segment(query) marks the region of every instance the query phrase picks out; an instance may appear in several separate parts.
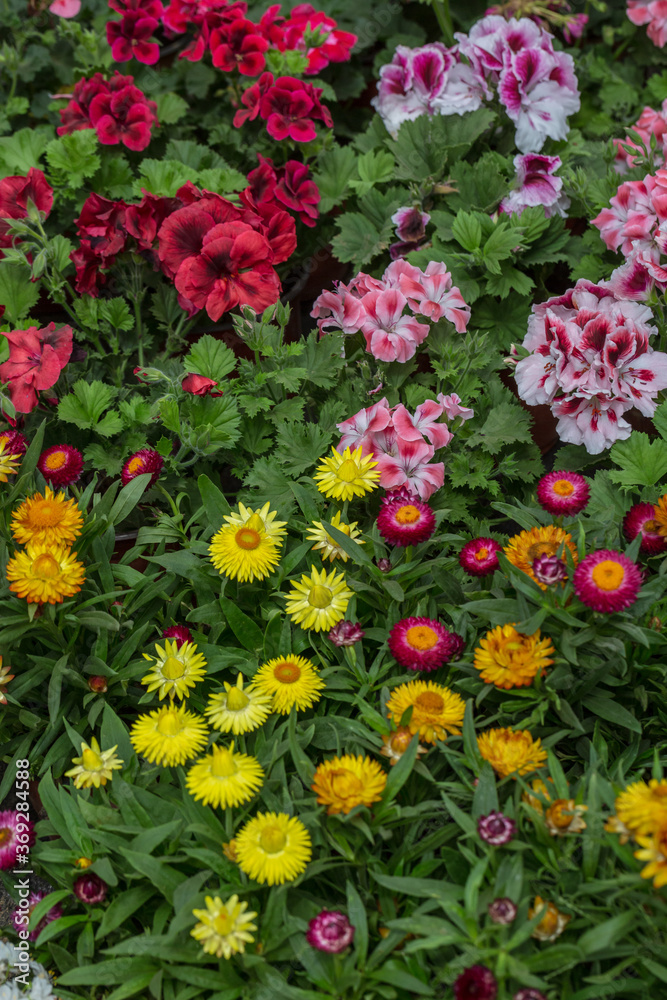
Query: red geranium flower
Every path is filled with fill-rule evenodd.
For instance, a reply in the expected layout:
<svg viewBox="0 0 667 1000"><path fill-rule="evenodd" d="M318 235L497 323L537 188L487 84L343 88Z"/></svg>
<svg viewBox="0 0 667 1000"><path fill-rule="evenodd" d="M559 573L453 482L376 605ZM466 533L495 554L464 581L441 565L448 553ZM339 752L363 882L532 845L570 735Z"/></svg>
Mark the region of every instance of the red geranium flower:
<svg viewBox="0 0 667 1000"><path fill-rule="evenodd" d="M175 198L162 197L154 195L142 189L143 198L140 203L127 206L124 223L126 232L136 240L141 250L152 250L158 231L165 220L181 207L180 202Z"/></svg>
<svg viewBox="0 0 667 1000"><path fill-rule="evenodd" d="M279 141L289 138L299 142L306 142L314 140L317 134L312 118L317 117L317 104L308 90L311 86L291 77L279 77L274 84L260 99L260 113L267 123L267 130L270 136Z"/></svg>
<svg viewBox="0 0 667 1000"><path fill-rule="evenodd" d="M289 160L281 171L275 194L277 199L288 208L296 212L303 223L308 226L314 226L319 213L317 207L320 200L320 193L316 183L312 180L309 167L299 161Z"/></svg>
<svg viewBox="0 0 667 1000"><path fill-rule="evenodd" d="M271 248L266 238L243 222L232 222L217 225L207 234L200 254L189 258L181 265L175 279L176 289L200 308L205 308L211 320L218 320L222 314L238 305L247 305L259 312L276 302L280 293L280 282L276 273L267 261L272 257Z"/></svg>
<svg viewBox="0 0 667 1000"><path fill-rule="evenodd" d="M140 12L145 16L157 19L161 18L164 12L163 4L158 0L109 0L109 7L121 14Z"/></svg>
<svg viewBox="0 0 667 1000"><path fill-rule="evenodd" d="M189 258L196 255L201 251L205 236L216 224L241 220L241 212L230 202L218 195L202 197L200 192L191 184L192 190L179 189L178 196L182 193L191 202L169 216L162 225L159 231L159 254L163 269L168 276L173 278L183 263Z"/></svg>
<svg viewBox="0 0 667 1000"><path fill-rule="evenodd" d="M159 26L159 22L155 17L149 16L142 9L127 11L120 20L107 23L106 30L108 44L111 46L113 59L118 62L125 62L135 58L143 64L152 65L159 61L159 43L149 41Z"/></svg>
<svg viewBox="0 0 667 1000"><path fill-rule="evenodd" d="M9 225L1 219L22 219L27 217L28 213L27 207L30 200L37 209L47 217L53 205L53 190L48 183L42 171L36 168L30 168L26 176L10 176L0 180L0 247L12 247L12 238L9 234Z"/></svg>
<svg viewBox="0 0 667 1000"><path fill-rule="evenodd" d="M224 392L220 391L214 393L212 390L218 385L218 382L204 376L190 372L183 380L181 384L182 390L193 395L202 396L208 395L217 396L222 396Z"/></svg>
<svg viewBox="0 0 667 1000"><path fill-rule="evenodd" d="M295 223L291 215L287 212L276 208L275 203L258 205L252 212L243 215L243 221L259 229L270 245L270 263L280 263L288 259L294 251L297 245Z"/></svg>
<svg viewBox="0 0 667 1000"><path fill-rule="evenodd" d="M102 257L94 250L90 240L81 240L80 247L70 252L70 258L75 265L76 271L75 289L81 294L87 294L93 297L98 297L100 288L106 284L107 277L102 268L107 268L115 263L115 256Z"/></svg>
<svg viewBox="0 0 667 1000"><path fill-rule="evenodd" d="M257 76L264 70L266 63L264 54L269 47L269 43L257 31L257 25L247 19L241 18L213 32L210 43L214 66L227 72L237 69L242 75Z"/></svg>
<svg viewBox="0 0 667 1000"><path fill-rule="evenodd" d="M147 100L142 92L131 84L111 93L100 93L93 100L90 106L90 121L96 129L99 141L103 144L114 144L123 143L126 147L135 151L141 151L147 147L151 138L151 126L158 123L156 112L158 107L154 101Z"/></svg>
<svg viewBox="0 0 667 1000"><path fill-rule="evenodd" d="M88 196L82 207L80 216L75 221L79 235L90 242L92 248L97 256L104 257L113 256L123 251L126 245L125 219L127 206L123 200L114 201L94 193Z"/></svg>
<svg viewBox="0 0 667 1000"><path fill-rule="evenodd" d="M241 97L241 102L247 110L238 110L235 114L233 121L233 125L238 128L248 120L255 120L260 113L260 108L262 100L272 87L274 80L273 74L268 71L262 74L257 82L246 89Z"/></svg>
<svg viewBox="0 0 667 1000"><path fill-rule="evenodd" d="M36 406L38 401L37 393L53 386L71 357L73 332L70 326L58 327L52 322L45 328L39 329L35 327L3 333L9 343L10 350L9 359L0 366L0 378L9 384L10 397L17 411L23 413L31 412Z"/></svg>

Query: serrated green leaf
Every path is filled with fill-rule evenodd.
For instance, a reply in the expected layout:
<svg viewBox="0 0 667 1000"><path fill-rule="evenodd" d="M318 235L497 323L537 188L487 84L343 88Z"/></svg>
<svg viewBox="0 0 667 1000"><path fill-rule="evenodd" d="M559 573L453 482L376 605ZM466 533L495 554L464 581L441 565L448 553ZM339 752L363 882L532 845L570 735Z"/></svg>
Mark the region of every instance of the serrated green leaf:
<svg viewBox="0 0 667 1000"><path fill-rule="evenodd" d="M219 383L235 368L237 361L234 352L221 341L206 333L193 345L183 361L183 365L186 372L195 373L214 380Z"/></svg>
<svg viewBox="0 0 667 1000"><path fill-rule="evenodd" d="M30 271L27 267L7 261L0 260L0 304L5 305L4 321L17 326L37 302L40 292L39 282L30 282Z"/></svg>
<svg viewBox="0 0 667 1000"><path fill-rule="evenodd" d="M94 129L83 129L59 137L50 142L46 148L46 158L50 168L69 188L77 189L83 185L85 179L93 176L100 166L101 161L97 151L98 147L97 135Z"/></svg>
<svg viewBox="0 0 667 1000"><path fill-rule="evenodd" d="M189 109L188 103L181 97L175 93L171 92L167 92L156 96L158 122L162 125L169 124L175 124L185 116Z"/></svg>
<svg viewBox="0 0 667 1000"><path fill-rule="evenodd" d="M656 485L667 473L667 442L661 438L651 441L647 435L634 430L630 437L625 441L617 441L609 452L613 462L620 467L620 471L613 469L608 471L611 481L628 488Z"/></svg>

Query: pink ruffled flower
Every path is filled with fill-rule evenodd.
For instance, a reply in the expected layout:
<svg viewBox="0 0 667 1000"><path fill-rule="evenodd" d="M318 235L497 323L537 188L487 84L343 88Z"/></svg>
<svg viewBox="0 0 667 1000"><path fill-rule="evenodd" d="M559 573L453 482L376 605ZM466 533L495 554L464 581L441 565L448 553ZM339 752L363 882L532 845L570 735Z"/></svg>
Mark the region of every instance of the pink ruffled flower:
<svg viewBox="0 0 667 1000"><path fill-rule="evenodd" d="M399 439L388 445L392 451L373 450L380 475L379 485L386 490L396 489L403 486L418 494L422 500L426 500L437 490L441 488L444 482L444 464L431 462L435 452L434 448L423 440L403 442Z"/></svg>
<svg viewBox="0 0 667 1000"><path fill-rule="evenodd" d="M493 811L486 816L479 817L477 825L478 834L485 842L495 846L502 846L508 843L515 836L517 828L515 822L499 811Z"/></svg>
<svg viewBox="0 0 667 1000"><path fill-rule="evenodd" d="M459 417L462 423L470 419L474 416L474 409L463 406L462 407L460 397L455 393L444 395L441 392L437 397L438 402L442 404L446 418L451 421Z"/></svg>
<svg viewBox="0 0 667 1000"><path fill-rule="evenodd" d="M648 25L647 34L655 46L662 48L667 41L667 2L663 0L628 0L627 9L627 14L630 20L637 26Z"/></svg>
<svg viewBox="0 0 667 1000"><path fill-rule="evenodd" d="M435 514L429 506L406 492L395 497L390 493L384 498L377 520L378 530L386 542L397 546L407 546L428 540L433 535L436 525Z"/></svg>
<svg viewBox="0 0 667 1000"><path fill-rule="evenodd" d="M28 900L28 909L17 907L14 911L12 917L13 924L17 933L23 933L27 926L24 922L26 914L29 918L36 906L47 894L41 891L30 892ZM53 921L61 917L63 913L61 904L57 904L51 907L47 913L39 922L36 927L29 935L28 941L35 942L46 926Z"/></svg>
<svg viewBox="0 0 667 1000"><path fill-rule="evenodd" d="M470 307L466 304L458 287L452 287L452 278L444 263L430 261L425 272L406 263L399 279L399 288L406 298L411 309L432 321L436 321L444 317L453 323L458 333L464 332L470 319Z"/></svg>
<svg viewBox="0 0 667 1000"><path fill-rule="evenodd" d="M388 638L389 651L400 665L414 671L431 672L460 655L464 644L463 639L443 626L439 621L423 617L409 617L401 620L393 626Z"/></svg>
<svg viewBox="0 0 667 1000"><path fill-rule="evenodd" d="M339 444L339 450L349 447L355 449L361 444L365 454L372 450L372 436L387 429L392 423L392 412L389 407L387 398L383 397L380 401L360 411L352 417L336 425L343 436Z"/></svg>
<svg viewBox="0 0 667 1000"><path fill-rule="evenodd" d="M584 477L577 473L553 471L540 478L537 487L537 501L548 512L556 516L573 516L584 510L590 500L590 489Z"/></svg>
<svg viewBox="0 0 667 1000"><path fill-rule="evenodd" d="M547 138L564 141L569 131L567 117L580 109L580 99L572 56L562 52L548 51L543 48L526 48L517 52L506 49L503 55L503 68L500 75L498 95L509 117L516 125L515 143L519 150L524 153L540 151Z"/></svg>
<svg viewBox="0 0 667 1000"><path fill-rule="evenodd" d="M651 555L661 553L667 550L667 538L659 533L655 518L655 505L645 502L635 504L627 513L623 521L623 531L627 541L633 541L640 533L642 537L640 547L641 551Z"/></svg>
<svg viewBox="0 0 667 1000"><path fill-rule="evenodd" d="M518 362L515 371L519 395L530 405L549 404L558 420L558 433L562 440L575 444L584 444L589 453L598 454L617 440L627 438L632 430L622 414L634 406L647 416L652 416L657 405L656 394L667 386L667 354L655 351L649 346L649 338L657 331L650 323L651 311L639 303L615 298L611 289L580 279L573 290L533 307L523 347L532 353Z"/></svg>
<svg viewBox="0 0 667 1000"><path fill-rule="evenodd" d="M436 450L449 444L453 437L446 424L439 421L446 409L443 405L433 400L427 400L415 409L414 415L410 415L406 408L401 403L395 407L393 413L393 427L401 441L418 441L426 437Z"/></svg>
<svg viewBox="0 0 667 1000"><path fill-rule="evenodd" d="M479 537L466 542L459 554L459 562L462 568L470 575L480 577L492 574L499 567L497 554L503 550L503 546L493 538Z"/></svg>
<svg viewBox="0 0 667 1000"><path fill-rule="evenodd" d="M646 151L650 150L652 135L657 141L657 148L655 158L656 167L662 165L667 158L667 101L663 101L661 110L657 111L649 106L645 106L637 122L631 126L633 132L638 133L644 145ZM632 151L628 151L627 147L644 155L644 150L633 140L628 136L624 139L615 139L616 155L615 168L617 172L624 173L636 164L636 158Z"/></svg>
<svg viewBox="0 0 667 1000"><path fill-rule="evenodd" d="M31 846L35 843L34 824L26 818L25 813L12 810L0 811L0 870L9 870L16 864L17 856L17 848L20 843ZM21 840L17 839L20 832ZM27 836L27 840L22 839ZM26 853L21 850L21 854Z"/></svg>
<svg viewBox="0 0 667 1000"><path fill-rule="evenodd" d="M340 329L345 335L353 335L359 331L366 316L366 311L362 301L346 288L342 282L336 282L337 292L328 291L322 292L315 302L310 315L317 320L318 329L322 335L329 329Z"/></svg>
<svg viewBox="0 0 667 1000"><path fill-rule="evenodd" d="M561 193L563 181L554 175L561 165L560 157L537 154L517 155L514 159L516 178L514 190L500 202L499 211L508 214L520 215L526 207L543 206L546 218L558 214L565 217L570 201Z"/></svg>
<svg viewBox="0 0 667 1000"><path fill-rule="evenodd" d="M650 235L658 220L658 216L652 195L657 179L648 174L643 181L627 181L620 185L616 194L610 200L611 208L605 208L591 221L600 231L601 237L610 250L620 250L627 257L633 249L649 249L654 245Z"/></svg>
<svg viewBox="0 0 667 1000"><path fill-rule="evenodd" d="M612 550L601 550L592 553L585 557L575 570L573 578L574 591L583 604L598 612L611 613L621 611L635 602L642 584L642 575L638 566L622 553Z"/></svg>
<svg viewBox="0 0 667 1000"><path fill-rule="evenodd" d="M182 625L176 625L165 628L162 633L162 638L175 640L179 649L186 642L191 643L193 642L193 638L189 629Z"/></svg>
<svg viewBox="0 0 667 1000"><path fill-rule="evenodd" d="M374 290L363 297L362 302L365 312L361 327L366 341L367 349L376 359L388 362L396 361L405 362L411 359L428 334L429 326L419 322L412 317L403 314L408 299L400 292L392 288L379 292Z"/></svg>
<svg viewBox="0 0 667 1000"><path fill-rule="evenodd" d="M321 951L334 954L339 953L349 946L353 941L355 929L350 923L346 915L338 911L323 910L309 922L306 939L311 946Z"/></svg>
<svg viewBox="0 0 667 1000"><path fill-rule="evenodd" d="M60 17L67 19L77 16L81 8L81 0L53 0L48 9L52 13Z"/></svg>

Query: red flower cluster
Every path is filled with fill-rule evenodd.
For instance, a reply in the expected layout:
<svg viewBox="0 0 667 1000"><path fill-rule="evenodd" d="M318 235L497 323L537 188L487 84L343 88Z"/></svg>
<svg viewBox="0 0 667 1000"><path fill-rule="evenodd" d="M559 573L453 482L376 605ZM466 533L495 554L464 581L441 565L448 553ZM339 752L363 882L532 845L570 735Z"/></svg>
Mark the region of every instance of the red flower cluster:
<svg viewBox="0 0 667 1000"><path fill-rule="evenodd" d="M257 76L266 68L266 51L272 49L280 52L299 51L307 60L305 74L317 74L332 62L346 62L357 39L354 34L338 30L336 21L309 4L298 4L287 17L280 16L281 4L271 5L257 24L246 18L247 3L218 0L172 0L161 19L168 35L182 34L194 27L194 37L179 56L198 62L208 50L212 53L214 65L224 71L238 70L242 75ZM161 6L150 0L132 0L132 5L141 7L141 17L147 23L140 29L147 32L133 47L132 54L142 62L155 61L157 57L145 58L142 44L155 30L160 13L153 13L153 8ZM110 0L111 6L123 13L123 19L111 33L116 45L118 37L134 39L140 32L121 7L123 0Z"/></svg>
<svg viewBox="0 0 667 1000"><path fill-rule="evenodd" d="M75 85L72 97L66 108L60 111L61 125L56 131L60 135L83 129L94 128L101 143L108 145L122 144L134 151L144 150L150 142L152 126L158 124L156 103L146 98L142 91L135 86L133 76L124 76L116 71L108 82L99 72L89 79L82 79Z"/></svg>
<svg viewBox="0 0 667 1000"><path fill-rule="evenodd" d="M277 200L288 209L297 213L302 222L309 227L313 227L318 216L318 206L320 199L319 189L311 177L308 165L295 160L290 160L282 167L276 170L272 160L258 153L259 166L248 174L249 188L241 195L256 205L271 204Z"/></svg>
<svg viewBox="0 0 667 1000"><path fill-rule="evenodd" d="M192 311L205 308L211 320L218 320L222 314L239 305L248 305L259 312L278 300L281 285L273 265L287 260L296 247L295 222L288 213L268 205L237 207L220 195L200 191L189 183L176 194L185 205L173 213L163 224L158 235L160 260L163 271L174 280L183 307Z"/></svg>
<svg viewBox="0 0 667 1000"><path fill-rule="evenodd" d="M13 239L9 233L9 227L5 219L22 219L28 217L28 204L30 200L44 217L48 217L53 205L53 190L48 183L42 171L31 167L26 176L10 176L0 180L0 247L11 247Z"/></svg>
<svg viewBox="0 0 667 1000"><path fill-rule="evenodd" d="M109 22L106 26L107 40L112 50L113 59L117 62L125 62L135 58L142 63L152 65L159 60L159 43L149 41L159 26L164 10L161 0L109 0L109 6L122 15L120 21Z"/></svg>
<svg viewBox="0 0 667 1000"><path fill-rule="evenodd" d="M273 73L267 72L262 74L257 82L246 89L241 99L245 109L236 112L233 123L238 128L247 120L255 120L258 116L265 121L269 135L278 141L289 139L299 142L309 142L316 138L315 120L322 120L327 127L334 126L330 112L320 101L322 89L292 77L284 76L274 79Z"/></svg>
<svg viewBox="0 0 667 1000"><path fill-rule="evenodd" d="M11 400L18 412L29 413L38 405L37 393L53 386L70 359L73 343L73 329L69 326L58 327L52 322L46 328L38 329L34 327L2 333L9 343L9 359L0 366L0 379L8 383Z"/></svg>
<svg viewBox="0 0 667 1000"><path fill-rule="evenodd" d="M145 192L140 204L132 205L93 194L88 197L76 222L82 244L70 255L76 266L76 290L95 297L106 280L105 272L124 250L139 251L176 284L181 306L191 315L204 307L213 321L237 305L248 304L259 312L278 300L281 285L273 265L286 261L296 247L295 223L292 217L273 203L254 204L248 197L240 207L217 194L200 190L189 182L179 189L175 198L163 198Z"/></svg>

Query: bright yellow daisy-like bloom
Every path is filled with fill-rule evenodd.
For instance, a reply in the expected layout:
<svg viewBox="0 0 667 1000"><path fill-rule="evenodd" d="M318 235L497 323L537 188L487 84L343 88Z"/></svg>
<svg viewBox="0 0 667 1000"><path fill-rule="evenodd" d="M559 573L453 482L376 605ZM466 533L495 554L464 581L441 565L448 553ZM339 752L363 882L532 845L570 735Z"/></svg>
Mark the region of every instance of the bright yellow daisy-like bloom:
<svg viewBox="0 0 667 1000"><path fill-rule="evenodd" d="M9 475L15 475L21 462L22 455L9 452L7 442L3 440L0 443L0 483L7 483Z"/></svg>
<svg viewBox="0 0 667 1000"><path fill-rule="evenodd" d="M140 716L133 726L129 736L137 754L143 755L149 763L155 763L162 766L172 766L182 764L202 750L207 741L208 731L204 720L199 716L171 702L148 714Z"/></svg>
<svg viewBox="0 0 667 1000"><path fill-rule="evenodd" d="M444 741L448 734L460 735L466 706L460 695L435 682L418 680L405 683L394 688L387 702L388 716L398 727L407 709L412 708L412 713L407 726L412 734L418 733L425 742L434 743L439 740Z"/></svg>
<svg viewBox="0 0 667 1000"><path fill-rule="evenodd" d="M265 579L280 561L280 547L264 529L264 523L259 514L253 514L248 521L238 527L233 525L224 526L213 536L209 548L211 561L219 573L242 582Z"/></svg>
<svg viewBox="0 0 667 1000"><path fill-rule="evenodd" d="M141 679L141 683L146 685L148 693L158 691L160 701L168 695L170 699L188 697L191 689L206 676L206 661L203 654L197 652L196 644L186 641L179 646L178 641L166 639L163 646L155 643L156 657L145 653L143 657L153 664L150 672Z"/></svg>
<svg viewBox="0 0 667 1000"><path fill-rule="evenodd" d="M495 771L502 777L527 774L541 767L547 759L547 752L542 748L540 739L534 740L529 730L514 730L510 728L494 728L480 734L477 739L479 752L484 759L490 762Z"/></svg>
<svg viewBox="0 0 667 1000"><path fill-rule="evenodd" d="M318 485L318 490L328 498L345 501L364 495L377 487L381 473L376 467L378 463L370 456L362 457L362 449L360 445L353 453L349 447L345 449L342 455L333 447L331 457L322 459L313 478Z"/></svg>
<svg viewBox="0 0 667 1000"><path fill-rule="evenodd" d="M541 919L532 932L532 937L542 941L551 942L561 935L572 917L559 911L554 903L543 900L540 896L536 896L533 907L529 908L528 917L530 921L546 904L546 908Z"/></svg>
<svg viewBox="0 0 667 1000"><path fill-rule="evenodd" d="M369 807L374 803L380 801L387 781L387 776L377 761L361 756L344 755L322 763L316 768L312 790L316 793L318 804L327 806L327 815L346 814L359 804Z"/></svg>
<svg viewBox="0 0 667 1000"><path fill-rule="evenodd" d="M646 835L651 834L658 828L667 825L667 780L651 779L647 785L644 781L633 782L616 799L615 806L617 819L634 834Z"/></svg>
<svg viewBox="0 0 667 1000"><path fill-rule="evenodd" d="M256 758L245 754L234 752L234 743L229 747L213 746L210 753L195 763L188 772L186 783L187 790L197 800L201 800L204 804L225 809L249 801L263 784L264 773Z"/></svg>
<svg viewBox="0 0 667 1000"><path fill-rule="evenodd" d="M540 582L535 575L533 569L533 562L539 557L544 555L564 557L564 547L570 551L575 565L578 561L578 556L570 534L555 524L542 527L535 527L529 530L525 530L509 539L508 544L503 551L508 560L515 566L529 576L541 589L546 590L548 586Z"/></svg>
<svg viewBox="0 0 667 1000"><path fill-rule="evenodd" d="M224 903L220 897L205 896L206 910L196 909L192 913L199 921L191 931L191 935L201 943L204 952L222 958L229 959L232 955L244 952L246 943L251 943L255 940L250 932L258 930L253 921L257 916L257 912L247 911L248 902L239 902L239 898L235 893Z"/></svg>
<svg viewBox="0 0 667 1000"><path fill-rule="evenodd" d="M263 664L253 678L253 683L258 691L272 698L272 710L280 714L287 715L294 706L300 711L311 707L319 700L326 685L322 680L312 662L304 657L289 654L285 656L272 659Z"/></svg>
<svg viewBox="0 0 667 1000"><path fill-rule="evenodd" d="M11 526L12 535L21 545L33 542L69 547L80 534L83 523L83 517L74 499L67 499L64 493L55 493L47 486L43 495L39 492L28 498L13 512Z"/></svg>
<svg viewBox="0 0 667 1000"><path fill-rule="evenodd" d="M549 637L541 638L539 629L531 636L518 632L512 623L491 629L481 641L474 654L474 664L484 682L506 690L516 687L528 686L536 675L554 662L550 655L556 651Z"/></svg>
<svg viewBox="0 0 667 1000"><path fill-rule="evenodd" d="M243 872L261 884L273 885L295 880L305 869L312 856L312 843L308 831L300 820L285 813L258 813L254 818L244 825L235 837L235 851L238 865Z"/></svg>
<svg viewBox="0 0 667 1000"><path fill-rule="evenodd" d="M313 551L320 550L323 559L333 560L339 557L346 561L350 557L328 532L321 522L315 521L308 530L307 535L308 539L317 543L313 546ZM352 540L356 540L362 534L357 528L357 522L340 524L341 512L336 512L330 523ZM365 544L362 540L356 543L360 545Z"/></svg>
<svg viewBox="0 0 667 1000"><path fill-rule="evenodd" d="M649 862L641 871L641 877L647 879L652 878L655 889L667 885L667 821L647 835L640 835L635 838L641 850L634 852L634 856L639 860Z"/></svg>
<svg viewBox="0 0 667 1000"><path fill-rule="evenodd" d="M72 553L68 548L52 546L35 542L29 544L25 551L16 552L7 565L6 577L10 584L9 590L26 599L28 603L51 604L61 603L65 597L71 597L80 592L85 576L85 569L82 563L76 560L76 553Z"/></svg>
<svg viewBox="0 0 667 1000"><path fill-rule="evenodd" d="M117 746L105 751L101 750L98 741L93 737L89 743L81 742L81 757L72 759L72 763L76 765L73 769L65 772L65 776L74 778L74 786L78 789L104 786L113 776L113 771L121 768L124 761L117 757L115 753Z"/></svg>
<svg viewBox="0 0 667 1000"><path fill-rule="evenodd" d="M0 655L0 704L7 704L6 692L9 682L16 676L10 673L11 667L8 665L3 665L3 659Z"/></svg>
<svg viewBox="0 0 667 1000"><path fill-rule="evenodd" d="M336 623L343 619L350 599L354 594L347 586L344 575L333 570L328 573L324 568L320 572L313 566L310 574L302 574L300 581L293 583L292 589L286 597L287 601L286 609L292 620L300 625L304 629L312 629L316 631L330 630Z"/></svg>
<svg viewBox="0 0 667 1000"><path fill-rule="evenodd" d="M282 539L286 533L286 522L276 521L277 511L270 511L270 504L268 500L262 507L254 510L245 506L242 502L238 502L238 511L233 511L228 515L224 515L224 522L233 527L243 527L253 516L259 517L262 523L262 529L269 538L279 547L282 543Z"/></svg>
<svg viewBox="0 0 667 1000"><path fill-rule="evenodd" d="M239 671L236 686L224 681L225 691L211 695L204 713L213 728L219 731L237 735L253 731L264 723L272 710L272 696L259 690L253 682L245 688L243 675Z"/></svg>

